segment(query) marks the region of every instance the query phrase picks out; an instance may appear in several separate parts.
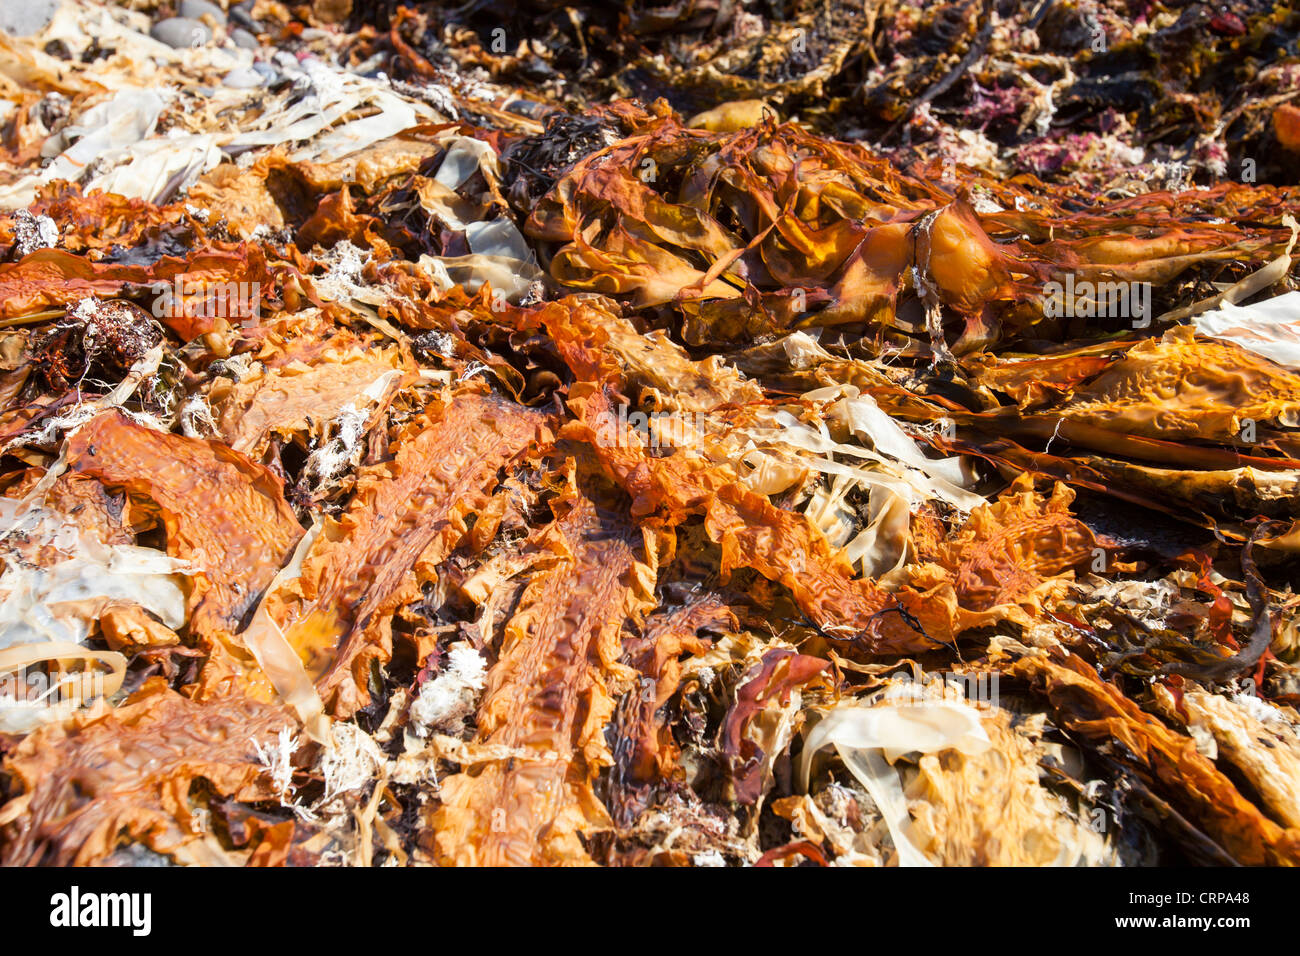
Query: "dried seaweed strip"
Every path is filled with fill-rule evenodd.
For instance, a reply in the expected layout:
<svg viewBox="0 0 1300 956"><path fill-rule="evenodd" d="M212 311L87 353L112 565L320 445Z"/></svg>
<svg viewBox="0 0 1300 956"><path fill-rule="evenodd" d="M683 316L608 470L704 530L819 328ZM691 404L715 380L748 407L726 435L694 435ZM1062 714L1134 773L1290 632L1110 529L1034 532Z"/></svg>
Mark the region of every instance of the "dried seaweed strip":
<svg viewBox="0 0 1300 956"><path fill-rule="evenodd" d="M621 433L609 423L616 419L608 392L583 382L571 389L570 403L579 417L564 433L588 441L612 476L632 496L632 514L674 526L693 514L703 515L710 538L721 547L721 571L724 576L738 568L748 567L786 587L808 619L830 639L852 643L868 652L899 653L928 649L952 640L958 607L949 581L932 582L926 593L905 589L892 594L869 580L854 578L850 563L805 516L774 506L767 498L746 488L732 468L683 453L662 457L650 456L636 437ZM593 340L574 330L557 309L544 318L565 359L579 376L616 375Z"/></svg>
<svg viewBox="0 0 1300 956"><path fill-rule="evenodd" d="M283 364L272 370L244 377L228 388L213 389L209 400L219 407L218 424L223 439L236 451L258 457L271 437L285 438L319 429L346 409L371 414L373 405L380 404L404 381L413 378L414 370L395 348L326 356L308 366L301 363Z"/></svg>
<svg viewBox="0 0 1300 956"><path fill-rule="evenodd" d="M967 521L930 553L922 552L918 558L933 561L950 571L961 608L983 613L997 608L1022 607L1038 611L1049 596L1060 593L1063 576L1105 557L1105 550L1088 527L1069 513L1075 493L1058 483L1047 497L1035 493L1031 477L1022 475L995 503L974 510ZM1012 616L1025 624L1033 623L1029 614L1017 613Z"/></svg>
<svg viewBox="0 0 1300 956"><path fill-rule="evenodd" d="M1152 788L1209 835L1238 862L1247 865L1300 865L1300 830L1281 827L1245 798L1214 763L1199 753L1193 740L1174 732L1128 699L1114 685L1103 682L1089 663L1066 651L1026 655L1012 665L1009 673L1027 679L1047 697L1058 722L1091 746L1112 754L1117 759L1134 767Z"/></svg>
<svg viewBox="0 0 1300 956"><path fill-rule="evenodd" d="M1085 813L1075 811L1043 785L1043 766L1059 762L1043 744L1043 717L1037 714L1027 719L999 707L981 721L993 746L978 756L953 751L920 757L916 777L908 787L917 844L947 866L1019 866L1110 865L1116 861L1116 853L1108 840L1091 826Z"/></svg>
<svg viewBox="0 0 1300 956"><path fill-rule="evenodd" d="M4 769L13 781L11 800L0 809L4 865L86 865L103 862L118 846L120 834L142 842L159 853L170 853L201 837L207 829L191 799L191 787L201 782L217 793L240 800L272 800L276 795L255 748L271 744L280 730L294 722L282 709L237 696L217 696L198 704L169 690L163 680L155 678L119 707L106 714L83 713L64 724L50 724L29 735L5 760Z"/></svg>
<svg viewBox="0 0 1300 956"><path fill-rule="evenodd" d="M1217 750L1241 772L1255 789L1272 817L1288 828L1300 830L1300 737L1284 711L1261 702L1251 707L1248 702L1234 701L1193 686L1186 687L1176 698L1161 685L1156 685L1158 704L1172 719L1185 721L1188 726L1207 732L1214 738Z"/></svg>
<svg viewBox="0 0 1300 956"><path fill-rule="evenodd" d="M590 787L590 775L609 760L602 730L614 707L605 682L615 673L623 625L636 622L654 602L650 588L654 555L643 552L638 531L585 497L578 497L555 526L556 563L532 577L508 626L479 711L478 740L515 749L519 755L507 761L494 761L476 776L462 774L442 781L442 804L431 820L440 861L462 865L529 865L591 862L577 835L586 827L609 825L609 817Z"/></svg>
<svg viewBox="0 0 1300 956"><path fill-rule="evenodd" d="M1134 346L1120 359L1080 386L1075 387L1070 401L1056 409L1057 413L1073 421L1152 438L1231 442L1240 438L1242 422L1248 419L1259 424L1285 418L1289 424L1300 424L1300 377L1235 345L1202 338L1185 326Z"/></svg>
<svg viewBox="0 0 1300 956"><path fill-rule="evenodd" d="M774 506L767 498L745 488L729 468L681 453L665 457L651 457L634 437L608 435L611 404L605 391L575 387L571 395L582 423L568 427L566 434L587 436L615 479L633 496L633 514L654 514L671 525L691 514L703 514L709 537L721 547L721 573L746 566L787 587L799 607L824 636L875 653L902 653L927 649L952 640L962 630L1011 617L1026 620L1019 601L1035 607L1034 595L1046 582L1094 557L1096 542L1090 531L1065 513L1070 496L1063 488L1042 507L1031 491L1021 489L1020 513L1009 503L975 513L959 543L946 553L941 573L922 565L909 572L916 587L887 592L871 580L855 578L846 558L804 516ZM558 314L548 321L564 355L578 374L592 375L607 367L589 339L574 341Z"/></svg>
<svg viewBox="0 0 1300 956"><path fill-rule="evenodd" d="M173 248L172 244L187 245L206 238L206 230L193 211L195 207L186 203L159 205L137 198L125 197L115 193L91 192L88 196L78 187L65 181L41 189L39 197L29 208L30 214L47 216L60 224L60 246L74 252L110 253L116 248ZM207 244L215 251L228 251L231 245L214 241Z"/></svg>
<svg viewBox="0 0 1300 956"><path fill-rule="evenodd" d="M737 688L735 703L728 712L721 731L721 749L731 763L731 796L738 804L749 806L757 804L772 786L772 765L787 744L781 734L794 731L788 725L793 715L799 712L802 692L814 686L830 684L823 674L830 666L828 661L809 655L799 654L787 648L775 647L766 651ZM768 715L773 715L778 729L759 726ZM774 738L779 746L773 747L767 738Z"/></svg>
<svg viewBox="0 0 1300 956"><path fill-rule="evenodd" d="M283 483L271 471L220 443L160 432L136 423L117 410L98 415L69 438L66 450L69 471L97 479L109 488L118 488L156 508L166 530L168 554L193 562L193 586L189 599L189 633L207 640L234 633L301 537L302 529L283 496Z"/></svg>
<svg viewBox="0 0 1300 956"><path fill-rule="evenodd" d="M549 315L557 315L556 319L589 355L599 355L600 366L587 363L575 367L575 372L584 377L596 376L602 366L614 363L637 404L655 411L705 412L724 405L746 405L764 400L762 389L715 355L696 361L661 330L640 333L632 321L612 311L610 300L583 301L570 298L559 305L543 306L540 313L528 316L527 322L547 323ZM582 356L575 348L565 348L565 360L583 362Z"/></svg>
<svg viewBox="0 0 1300 956"><path fill-rule="evenodd" d="M273 286L264 251L259 245L243 244L235 251L199 251L185 258L165 256L149 266L95 262L60 249L39 249L15 263L0 264L0 320L15 318L46 309L62 309L92 295L106 299L145 286L159 285L172 290L180 277L199 294L186 294L162 311L162 321L186 341L207 333L225 329L230 324L202 301L203 290L231 286L237 290ZM231 311L243 316L253 313L259 303L234 300L230 304Z"/></svg>
<svg viewBox="0 0 1300 956"><path fill-rule="evenodd" d="M467 521L489 503L501 471L546 436L544 415L508 401L464 391L406 428L392 461L362 471L350 509L338 520L328 519L303 563L302 576L271 600L288 639L303 658L330 710L344 718L368 702L371 662L386 660L391 652L391 614L419 596L419 585L434 578L436 568L467 532Z"/></svg>
<svg viewBox="0 0 1300 956"><path fill-rule="evenodd" d="M803 515L777 507L765 497L746 488L731 468L675 455L664 458L650 457L635 437L622 436L613 442L601 436L601 428L608 430L614 405L603 391L574 389L571 394L581 419L565 429L565 434L589 441L616 481L633 497L633 516L651 517L670 527L693 515L703 515L710 538L721 547L721 571L724 576L739 568L751 568L786 587L809 619L832 639L855 642L872 651L903 652L933 647L951 638L952 603L935 594L925 596L909 591L891 595L868 580L855 579L847 558Z"/></svg>
<svg viewBox="0 0 1300 956"><path fill-rule="evenodd" d="M736 628L735 614L715 595L709 594L671 610L656 611L648 617L639 637L625 641L625 658L640 676L633 692L623 696L610 722L613 763L609 774L610 814L621 827L630 824L651 799L654 784L674 778L679 752L662 708L672 699L681 684L681 655L704 653L711 641L700 632Z"/></svg>

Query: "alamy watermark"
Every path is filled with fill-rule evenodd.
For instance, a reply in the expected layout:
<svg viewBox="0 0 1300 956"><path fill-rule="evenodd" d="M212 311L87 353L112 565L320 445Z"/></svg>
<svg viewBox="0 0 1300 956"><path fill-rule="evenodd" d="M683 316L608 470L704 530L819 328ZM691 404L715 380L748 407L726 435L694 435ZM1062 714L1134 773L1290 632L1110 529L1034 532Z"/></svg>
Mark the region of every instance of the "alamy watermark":
<svg viewBox="0 0 1300 956"><path fill-rule="evenodd" d="M184 273L176 275L171 282L159 281L150 285L150 290L156 297L152 309L155 319L190 317L248 320L260 317L261 287L259 282L212 282L193 278Z"/></svg>
<svg viewBox="0 0 1300 956"><path fill-rule="evenodd" d="M1047 282L1044 287L1044 313L1047 318L1123 318L1131 320L1133 328L1147 328L1151 323L1152 293L1148 282L1076 280L1074 273L1066 273L1064 283L1055 280Z"/></svg>
<svg viewBox="0 0 1300 956"><path fill-rule="evenodd" d="M905 671L895 679L902 684L901 689L896 683L890 699L897 706L922 705L934 702L936 698L946 701L963 702L980 710L996 709L999 705L1000 695L1000 671L949 671L930 674L922 670L915 676Z"/></svg>
<svg viewBox="0 0 1300 956"><path fill-rule="evenodd" d="M56 708L65 703L86 703L105 697L107 673L97 670L88 670L66 673L56 677L38 669L30 670L25 666L0 674L0 701L30 707Z"/></svg>
<svg viewBox="0 0 1300 956"><path fill-rule="evenodd" d="M628 447L637 446L660 450L694 447L707 427L707 419L704 413L651 412L631 411L627 405L619 405L617 412L603 412L596 419L596 444L602 447Z"/></svg>
<svg viewBox="0 0 1300 956"><path fill-rule="evenodd" d="M150 936L151 926L152 895L148 892L82 892L79 886L73 884L68 892L53 894L50 899L50 926L58 928L129 928L135 937Z"/></svg>

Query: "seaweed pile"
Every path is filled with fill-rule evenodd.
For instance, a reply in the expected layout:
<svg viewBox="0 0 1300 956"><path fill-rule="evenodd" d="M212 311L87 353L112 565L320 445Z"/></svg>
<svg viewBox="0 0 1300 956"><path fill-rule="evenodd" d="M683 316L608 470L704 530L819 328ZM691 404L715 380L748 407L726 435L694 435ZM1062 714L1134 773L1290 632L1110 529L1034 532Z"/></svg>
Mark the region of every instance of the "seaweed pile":
<svg viewBox="0 0 1300 956"><path fill-rule="evenodd" d="M1022 101L1032 86L1057 105L1117 103L1104 77L1134 89L1176 68L1200 98L1160 88L1135 126L1170 144L1213 114L1221 137L1251 150L1281 136L1296 64L1293 14L1275 8L1208 14L1109 5L845 4L524 5L532 36L497 45L494 6L304 4L62 0L26 32L0 33L0 538L0 862L10 865L1005 865L1288 864L1300 862L1300 346L1297 197L1283 161L1259 159L1260 181L1174 182L1065 164L1025 175L1025 131L1006 133L984 162L954 161L944 130L993 130L960 96L993 97L1057 145L1066 140ZM1103 55L1037 54L1071 84L1026 69L1010 87L989 78L1025 53L1030 25L1065 46L1077 17L1132 28ZM1206 22L1213 41L1193 60L1169 45ZM1091 135L1100 111L1080 106L1069 135ZM1253 88L1231 72L1243 51L1258 58ZM781 45L806 59L754 58Z"/></svg>
<svg viewBox="0 0 1300 956"><path fill-rule="evenodd" d="M517 3L494 0L402 10L399 0L355 5L352 23L363 27L355 54L400 50L394 70L437 74L440 68L481 74L526 87L534 97L575 109L617 97L662 98L683 115L739 130L766 112L797 119L819 134L870 143L903 167L932 160L970 166L1003 178L1019 175L1079 184L1114 198L1147 191L1152 182L1173 189L1225 180L1290 183L1289 166L1300 147L1299 65L1300 10L1267 0L1230 4L1152 0L955 0L938 4L910 0L689 0L574 6L538 0Z"/></svg>

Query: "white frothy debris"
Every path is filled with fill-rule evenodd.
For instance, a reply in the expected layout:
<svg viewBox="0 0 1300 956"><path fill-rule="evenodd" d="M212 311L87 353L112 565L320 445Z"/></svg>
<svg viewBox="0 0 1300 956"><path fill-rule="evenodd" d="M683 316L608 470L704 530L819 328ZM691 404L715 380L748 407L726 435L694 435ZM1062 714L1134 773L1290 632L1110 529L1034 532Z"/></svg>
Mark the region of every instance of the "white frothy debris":
<svg viewBox="0 0 1300 956"><path fill-rule="evenodd" d="M338 477L352 461L357 451L369 417L368 411L357 409L352 403L343 407L334 421L334 436L310 454L304 466L304 476L313 484L319 486Z"/></svg>
<svg viewBox="0 0 1300 956"><path fill-rule="evenodd" d="M693 854L692 860L694 867L709 868L726 867L726 862L725 857L717 850L709 850Z"/></svg>
<svg viewBox="0 0 1300 956"><path fill-rule="evenodd" d="M314 280L316 290L323 298L336 301L351 298L354 291L362 285L362 272L370 257L369 253L357 247L347 240L340 240L322 260L328 264L328 270L325 275Z"/></svg>
<svg viewBox="0 0 1300 956"><path fill-rule="evenodd" d="M450 120L460 120L460 115L452 92L446 85L435 83L430 83L418 89L420 93L427 102Z"/></svg>
<svg viewBox="0 0 1300 956"><path fill-rule="evenodd" d="M267 767L282 806L291 807L293 798L293 769L290 759L299 742L294 736L290 727L286 726L279 731L276 742L264 746L257 741L253 742L254 750L258 761Z"/></svg>
<svg viewBox="0 0 1300 956"><path fill-rule="evenodd" d="M318 825L331 825L351 815L349 798L362 795L388 762L378 743L355 723L336 721L331 724L329 739L310 771L323 779L324 789L321 797L309 805L298 802L293 780L294 768L290 759L302 742L289 727L281 728L275 742L265 745L254 742L254 750L259 763L266 767L281 804L292 811L303 821Z"/></svg>
<svg viewBox="0 0 1300 956"><path fill-rule="evenodd" d="M1187 163L1179 161L1172 161L1154 160L1152 174L1161 183L1164 189L1171 192L1185 191L1188 187L1191 171Z"/></svg>
<svg viewBox="0 0 1300 956"><path fill-rule="evenodd" d="M474 712L478 697L486 682L486 662L478 650L465 641L449 647L448 666L435 679L424 684L418 697L410 706L410 719L415 733L420 737L425 737L433 730L455 735L463 731L463 719Z"/></svg>
<svg viewBox="0 0 1300 956"><path fill-rule="evenodd" d="M1261 723L1277 723L1286 724L1290 723L1282 711L1249 691L1243 690L1229 696L1230 700L1244 710L1254 719Z"/></svg>
<svg viewBox="0 0 1300 956"><path fill-rule="evenodd" d="M377 771L386 764L385 756L375 741L359 727L352 723L335 721L331 726L331 738L320 762L320 771L324 779L324 792L321 799L311 810L327 809L332 802L348 794L360 791L374 781Z"/></svg>
<svg viewBox="0 0 1300 956"><path fill-rule="evenodd" d="M82 347L87 359L93 358L102 351L102 346L98 341L98 327L91 321L105 308L105 303L93 295L82 299L65 312L67 318L84 326Z"/></svg>
<svg viewBox="0 0 1300 956"><path fill-rule="evenodd" d="M49 217L42 215L34 215L27 210L19 209L13 215L16 256L22 257L40 249L58 247L59 233L56 223Z"/></svg>
<svg viewBox="0 0 1300 956"><path fill-rule="evenodd" d="M205 397L199 394L195 394L189 398L181 408L179 416L179 421L183 434L190 438L204 438L218 435L218 430L211 409Z"/></svg>
<svg viewBox="0 0 1300 956"><path fill-rule="evenodd" d="M392 370L379 376L362 392L357 401L362 403L362 409L354 403L344 404L331 424L333 436L310 454L304 466L304 478L307 485L318 489L341 476L347 468L358 463L364 447L362 441L371 417L370 406L380 402L393 379L401 377L400 371Z"/></svg>
<svg viewBox="0 0 1300 956"><path fill-rule="evenodd" d="M104 305L95 295L80 299L77 303L67 310L67 316L82 322L87 322Z"/></svg>
<svg viewBox="0 0 1300 956"><path fill-rule="evenodd" d="M210 210L204 209L187 203L184 207L187 213L200 222L206 224L210 220L211 214Z"/></svg>
<svg viewBox="0 0 1300 956"><path fill-rule="evenodd" d="M461 73L458 78L458 91L461 96L467 99L491 102L499 95L499 91L490 83L491 77L482 67L476 67L468 71Z"/></svg>
<svg viewBox="0 0 1300 956"><path fill-rule="evenodd" d="M1005 211L992 197L989 193L982 189L975 189L972 194L972 207L978 213L987 215Z"/></svg>
<svg viewBox="0 0 1300 956"><path fill-rule="evenodd" d="M451 335L445 332L433 331L425 335L425 340L432 351L445 358L454 357L454 341Z"/></svg>

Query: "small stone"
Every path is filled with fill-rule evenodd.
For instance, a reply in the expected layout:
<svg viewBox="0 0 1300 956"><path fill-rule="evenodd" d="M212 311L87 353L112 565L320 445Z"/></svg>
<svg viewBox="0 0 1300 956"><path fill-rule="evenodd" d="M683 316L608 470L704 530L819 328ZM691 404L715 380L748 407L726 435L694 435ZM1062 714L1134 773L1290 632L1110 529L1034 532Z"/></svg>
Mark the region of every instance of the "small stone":
<svg viewBox="0 0 1300 956"><path fill-rule="evenodd" d="M196 20L183 17L175 17L155 23L149 34L156 40L176 49L204 45L211 41L213 35L207 26Z"/></svg>
<svg viewBox="0 0 1300 956"><path fill-rule="evenodd" d="M260 27L251 15L254 5L252 2L244 2L230 8L230 17L238 24L250 31L257 31Z"/></svg>
<svg viewBox="0 0 1300 956"><path fill-rule="evenodd" d="M269 64L261 61L254 61L252 68L265 78L268 84L272 84L278 79L279 75L275 68Z"/></svg>
<svg viewBox="0 0 1300 956"><path fill-rule="evenodd" d="M221 7L209 0L180 0L179 13L181 17L198 20L206 14L210 14L217 24L224 26L227 22L227 15Z"/></svg>
<svg viewBox="0 0 1300 956"><path fill-rule="evenodd" d="M0 30L12 36L31 36L37 34L47 26L59 6L60 0L25 0L21 2L14 1L0 4Z"/></svg>
<svg viewBox="0 0 1300 956"><path fill-rule="evenodd" d="M250 89L260 87L268 81L259 70L248 68L236 68L226 75L223 80L224 85L233 89Z"/></svg>
<svg viewBox="0 0 1300 956"><path fill-rule="evenodd" d="M260 44L256 36L243 28L237 27L230 31L230 37L236 46L246 49L253 50L259 49Z"/></svg>

